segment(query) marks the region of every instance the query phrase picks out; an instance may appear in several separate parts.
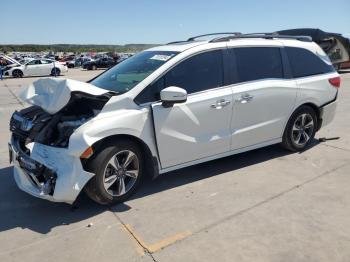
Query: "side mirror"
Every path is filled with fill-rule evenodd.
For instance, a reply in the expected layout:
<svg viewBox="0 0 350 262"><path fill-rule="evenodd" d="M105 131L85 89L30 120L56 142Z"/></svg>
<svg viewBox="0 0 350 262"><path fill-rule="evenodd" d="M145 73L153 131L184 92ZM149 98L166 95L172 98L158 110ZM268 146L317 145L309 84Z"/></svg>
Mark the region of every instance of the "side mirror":
<svg viewBox="0 0 350 262"><path fill-rule="evenodd" d="M166 107L170 107L174 105L176 103L182 103L187 101L187 93L185 89L174 86L172 86L164 89L160 92L160 96L162 103L163 106Z"/></svg>

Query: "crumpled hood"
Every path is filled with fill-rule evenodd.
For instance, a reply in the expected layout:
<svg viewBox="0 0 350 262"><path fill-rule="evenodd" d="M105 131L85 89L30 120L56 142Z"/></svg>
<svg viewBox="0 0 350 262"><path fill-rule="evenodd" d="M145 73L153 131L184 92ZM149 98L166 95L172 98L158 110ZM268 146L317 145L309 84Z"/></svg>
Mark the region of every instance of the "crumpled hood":
<svg viewBox="0 0 350 262"><path fill-rule="evenodd" d="M69 101L71 97L71 92L80 92L98 96L107 93L108 91L97 87L88 83L78 81L69 79L55 78L44 78L36 81L27 87L20 93L19 98L24 102L34 105L39 106L45 111L50 114L54 114L61 110Z"/></svg>

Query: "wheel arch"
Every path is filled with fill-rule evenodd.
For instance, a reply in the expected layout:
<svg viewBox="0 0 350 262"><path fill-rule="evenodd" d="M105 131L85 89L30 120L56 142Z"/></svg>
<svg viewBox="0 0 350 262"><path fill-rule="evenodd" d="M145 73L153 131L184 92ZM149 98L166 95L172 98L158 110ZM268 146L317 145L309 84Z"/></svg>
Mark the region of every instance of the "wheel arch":
<svg viewBox="0 0 350 262"><path fill-rule="evenodd" d="M317 118L317 126L316 131L318 131L322 125L321 112L320 108L314 103L310 102L306 102L299 105L294 109L285 123L284 126L282 134L283 135L291 118L296 111L303 106L307 106L313 109L316 114Z"/></svg>
<svg viewBox="0 0 350 262"><path fill-rule="evenodd" d="M141 139L135 136L128 134L115 134L117 135L112 135L105 137L102 139L94 143L92 146L94 152L99 152L100 149L109 144L117 142L119 140L127 140L131 141L137 145L141 150L144 156L144 163L148 163L145 166L145 170L147 175L151 177L152 179L156 178L159 174L159 167L158 158L152 154L152 152L148 145ZM89 159L89 160L94 157L94 153ZM85 167L84 163L82 163L84 167Z"/></svg>
<svg viewBox="0 0 350 262"><path fill-rule="evenodd" d="M12 76L15 76L13 75L14 73L14 72L18 71L22 73L22 75L24 75L24 71L23 70L19 68L16 68L12 70L11 75Z"/></svg>
<svg viewBox="0 0 350 262"><path fill-rule="evenodd" d="M308 103L305 103L296 108L293 113L301 107L303 106L307 106L313 109L316 115L317 119L317 126L316 130L317 132L320 128L322 124L321 114L321 110L320 109L316 104L310 102L306 102Z"/></svg>

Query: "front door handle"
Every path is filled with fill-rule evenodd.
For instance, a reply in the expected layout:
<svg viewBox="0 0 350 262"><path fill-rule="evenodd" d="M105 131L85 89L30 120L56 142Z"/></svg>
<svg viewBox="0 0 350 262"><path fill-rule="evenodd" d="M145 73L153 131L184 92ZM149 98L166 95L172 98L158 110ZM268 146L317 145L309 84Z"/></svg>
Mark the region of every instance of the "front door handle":
<svg viewBox="0 0 350 262"><path fill-rule="evenodd" d="M241 98L235 100L236 102L243 103L243 104L246 103L251 102L249 101L253 100L254 96L247 94L243 94L241 97Z"/></svg>
<svg viewBox="0 0 350 262"><path fill-rule="evenodd" d="M216 101L216 103L215 104L211 104L211 106L209 107L217 109L221 109L226 106L230 104L230 101L228 100L223 99Z"/></svg>

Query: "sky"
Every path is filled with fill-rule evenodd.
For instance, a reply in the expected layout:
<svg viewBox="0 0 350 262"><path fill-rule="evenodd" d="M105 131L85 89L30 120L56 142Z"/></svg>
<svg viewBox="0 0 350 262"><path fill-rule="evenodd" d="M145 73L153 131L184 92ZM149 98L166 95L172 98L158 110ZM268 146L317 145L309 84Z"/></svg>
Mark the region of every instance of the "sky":
<svg viewBox="0 0 350 262"><path fill-rule="evenodd" d="M350 38L350 0L290 0L243 0L239 1L231 0L186 0L97 0L58 0L54 1L36 0L6 0L0 1L1 23L0 44L55 44L59 43L76 44L117 44L140 43L157 44L186 39L191 36L205 33L220 32L272 32L277 30L306 27L311 28L319 28L326 31L340 33Z"/></svg>

